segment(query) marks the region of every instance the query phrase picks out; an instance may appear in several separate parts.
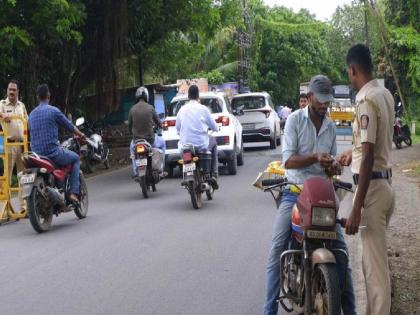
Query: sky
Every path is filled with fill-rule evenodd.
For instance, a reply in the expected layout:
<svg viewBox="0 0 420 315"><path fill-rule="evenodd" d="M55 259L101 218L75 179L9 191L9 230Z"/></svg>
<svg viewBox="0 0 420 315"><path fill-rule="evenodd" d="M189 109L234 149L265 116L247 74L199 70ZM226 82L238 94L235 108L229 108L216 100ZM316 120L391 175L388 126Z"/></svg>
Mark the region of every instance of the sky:
<svg viewBox="0 0 420 315"><path fill-rule="evenodd" d="M284 6L293 9L293 11L298 12L302 8L309 10L311 14L315 14L317 19L323 21L330 19L334 12L337 7L342 5L351 3L351 0L263 0L266 5L272 6L276 5L280 6Z"/></svg>

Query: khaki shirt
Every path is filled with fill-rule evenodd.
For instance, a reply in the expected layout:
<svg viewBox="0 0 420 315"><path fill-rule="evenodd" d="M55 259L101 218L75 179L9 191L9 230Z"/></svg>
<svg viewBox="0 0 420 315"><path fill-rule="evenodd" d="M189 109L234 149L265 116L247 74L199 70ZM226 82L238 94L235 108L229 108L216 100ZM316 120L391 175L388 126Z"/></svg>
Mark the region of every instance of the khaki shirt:
<svg viewBox="0 0 420 315"><path fill-rule="evenodd" d="M5 114L9 116L16 115L28 120L28 115L24 103L18 101L15 105L10 102L8 98L0 101L0 113ZM10 140L19 141L23 141L24 133L24 126L21 120L13 120L9 123L7 123L7 127L8 137ZM3 130L5 130L5 122L3 122L2 125Z"/></svg>
<svg viewBox="0 0 420 315"><path fill-rule="evenodd" d="M362 157L362 143L368 142L374 144L374 158L373 171L383 171L391 167L390 160L393 138L393 128L395 112L394 111L394 100L390 92L385 88L379 85L378 81L375 78L363 86L356 96L356 111L355 120L353 124L353 139L352 162L352 172L358 174L360 169Z"/></svg>

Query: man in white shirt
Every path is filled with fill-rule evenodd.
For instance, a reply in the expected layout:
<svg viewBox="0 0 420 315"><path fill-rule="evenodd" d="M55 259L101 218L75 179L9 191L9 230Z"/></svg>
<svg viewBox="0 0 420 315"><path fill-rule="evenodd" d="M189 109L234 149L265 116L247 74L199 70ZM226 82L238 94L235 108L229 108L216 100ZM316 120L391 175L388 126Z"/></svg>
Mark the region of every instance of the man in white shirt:
<svg viewBox="0 0 420 315"><path fill-rule="evenodd" d="M190 101L185 104L178 112L176 122L176 128L180 136L179 145L181 149L185 144L192 144L198 151L209 150L212 154L212 174L216 184L218 172L218 161L217 144L214 137L209 136L208 131L210 129L216 132L219 130L216 122L211 115L209 109L205 106L199 103L199 88L195 85L191 85L188 91L188 97Z"/></svg>

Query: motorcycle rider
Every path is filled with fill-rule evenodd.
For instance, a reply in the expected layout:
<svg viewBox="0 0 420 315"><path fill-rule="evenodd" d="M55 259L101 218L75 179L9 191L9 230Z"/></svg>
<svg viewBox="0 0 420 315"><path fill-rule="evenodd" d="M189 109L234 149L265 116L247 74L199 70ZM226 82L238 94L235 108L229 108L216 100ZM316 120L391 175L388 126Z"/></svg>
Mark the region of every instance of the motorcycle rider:
<svg viewBox="0 0 420 315"><path fill-rule="evenodd" d="M199 103L199 88L195 85L191 85L188 90L188 97L190 101L183 106L182 106L177 115L176 122L176 128L180 136L179 145L181 149L186 144L192 144L196 150L209 150L212 154L212 170L213 183L214 190L218 188L217 180L218 172L218 159L217 144L215 138L208 134L209 129L216 132L219 130L216 122L212 117L209 109L205 106Z"/></svg>
<svg viewBox="0 0 420 315"><path fill-rule="evenodd" d="M133 177L137 177L136 171L136 167L134 155L135 145L136 140L143 139L145 140L153 146L155 145L155 134L154 127L156 126L162 128L161 122L153 106L149 104L148 105L149 95L148 91L146 87L139 87L137 90L135 95L136 99L136 103L130 110L128 117L128 125L130 133L133 137L130 146L130 155L132 159L132 163ZM166 154L163 152L163 156Z"/></svg>
<svg viewBox="0 0 420 315"><path fill-rule="evenodd" d="M326 177L326 173L337 173L336 164L331 156L337 155L335 124L326 116L329 102L333 101L331 81L325 76L317 75L312 78L309 85L310 92L308 93L309 105L303 109L295 111L288 118L285 126L283 150L283 160L286 170L286 175L289 181L298 184L303 184L306 179L315 176ZM275 315L278 311L278 299L280 295L281 274L280 265L280 256L288 247L291 234L291 213L298 196L286 188L283 194L273 227L272 243L267 268L267 282L264 309L264 315ZM354 293L350 268L346 269L346 257L342 254L336 254L338 271L340 276L340 283L344 282L344 274L347 275L346 288L341 297L342 310L344 315L356 314ZM336 225L337 239L334 243L334 247L347 250L341 227Z"/></svg>
<svg viewBox="0 0 420 315"><path fill-rule="evenodd" d="M76 128L59 109L49 104L50 98L50 92L47 84L43 84L37 87L37 97L40 104L29 114L29 129L31 141L31 148L33 152L46 157L50 159L59 166L64 167L70 164L72 165L72 171L70 177L70 194L68 199L73 202L79 202L80 184L79 180L80 164L79 155L72 151L65 149L60 146L58 138L59 131L59 127L63 127L69 131L83 138L86 136Z"/></svg>

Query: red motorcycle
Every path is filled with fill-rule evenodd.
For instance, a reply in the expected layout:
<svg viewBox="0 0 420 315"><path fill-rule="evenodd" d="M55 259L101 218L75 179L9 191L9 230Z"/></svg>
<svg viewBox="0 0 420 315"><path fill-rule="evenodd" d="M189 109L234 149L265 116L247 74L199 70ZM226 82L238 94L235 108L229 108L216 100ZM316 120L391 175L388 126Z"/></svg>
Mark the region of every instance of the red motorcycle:
<svg viewBox="0 0 420 315"><path fill-rule="evenodd" d="M88 208L88 194L86 182L82 172L79 173L80 183L80 193L79 197L80 201L77 203L72 202L67 198L70 194L70 175L73 167L69 165L63 168L56 165L49 158L37 155L36 153L31 152L23 157L23 162L26 168L19 176L22 189L22 196L26 201L28 210L28 214L32 227L39 233L46 232L50 228L53 216L57 216L62 213L73 211L80 220L87 216Z"/></svg>
<svg viewBox="0 0 420 315"><path fill-rule="evenodd" d="M341 314L341 292L335 257L335 253L343 253L347 258L347 254L344 250L334 248L333 243L337 236L335 229L337 223L345 226L345 219L337 220L338 206L336 199L335 190L340 189L351 190L351 184L337 181L333 182L321 177L313 177L305 181L303 189L293 183L288 182L285 177L277 179L262 180L262 186L266 187L263 191L270 191L276 201L277 207L280 202L285 187L292 187L299 194L297 202L293 208L291 217L292 227L292 235L288 250L282 253L280 260L281 280L281 291L279 299L280 305L288 312L294 312L307 315L317 314L332 315Z"/></svg>

